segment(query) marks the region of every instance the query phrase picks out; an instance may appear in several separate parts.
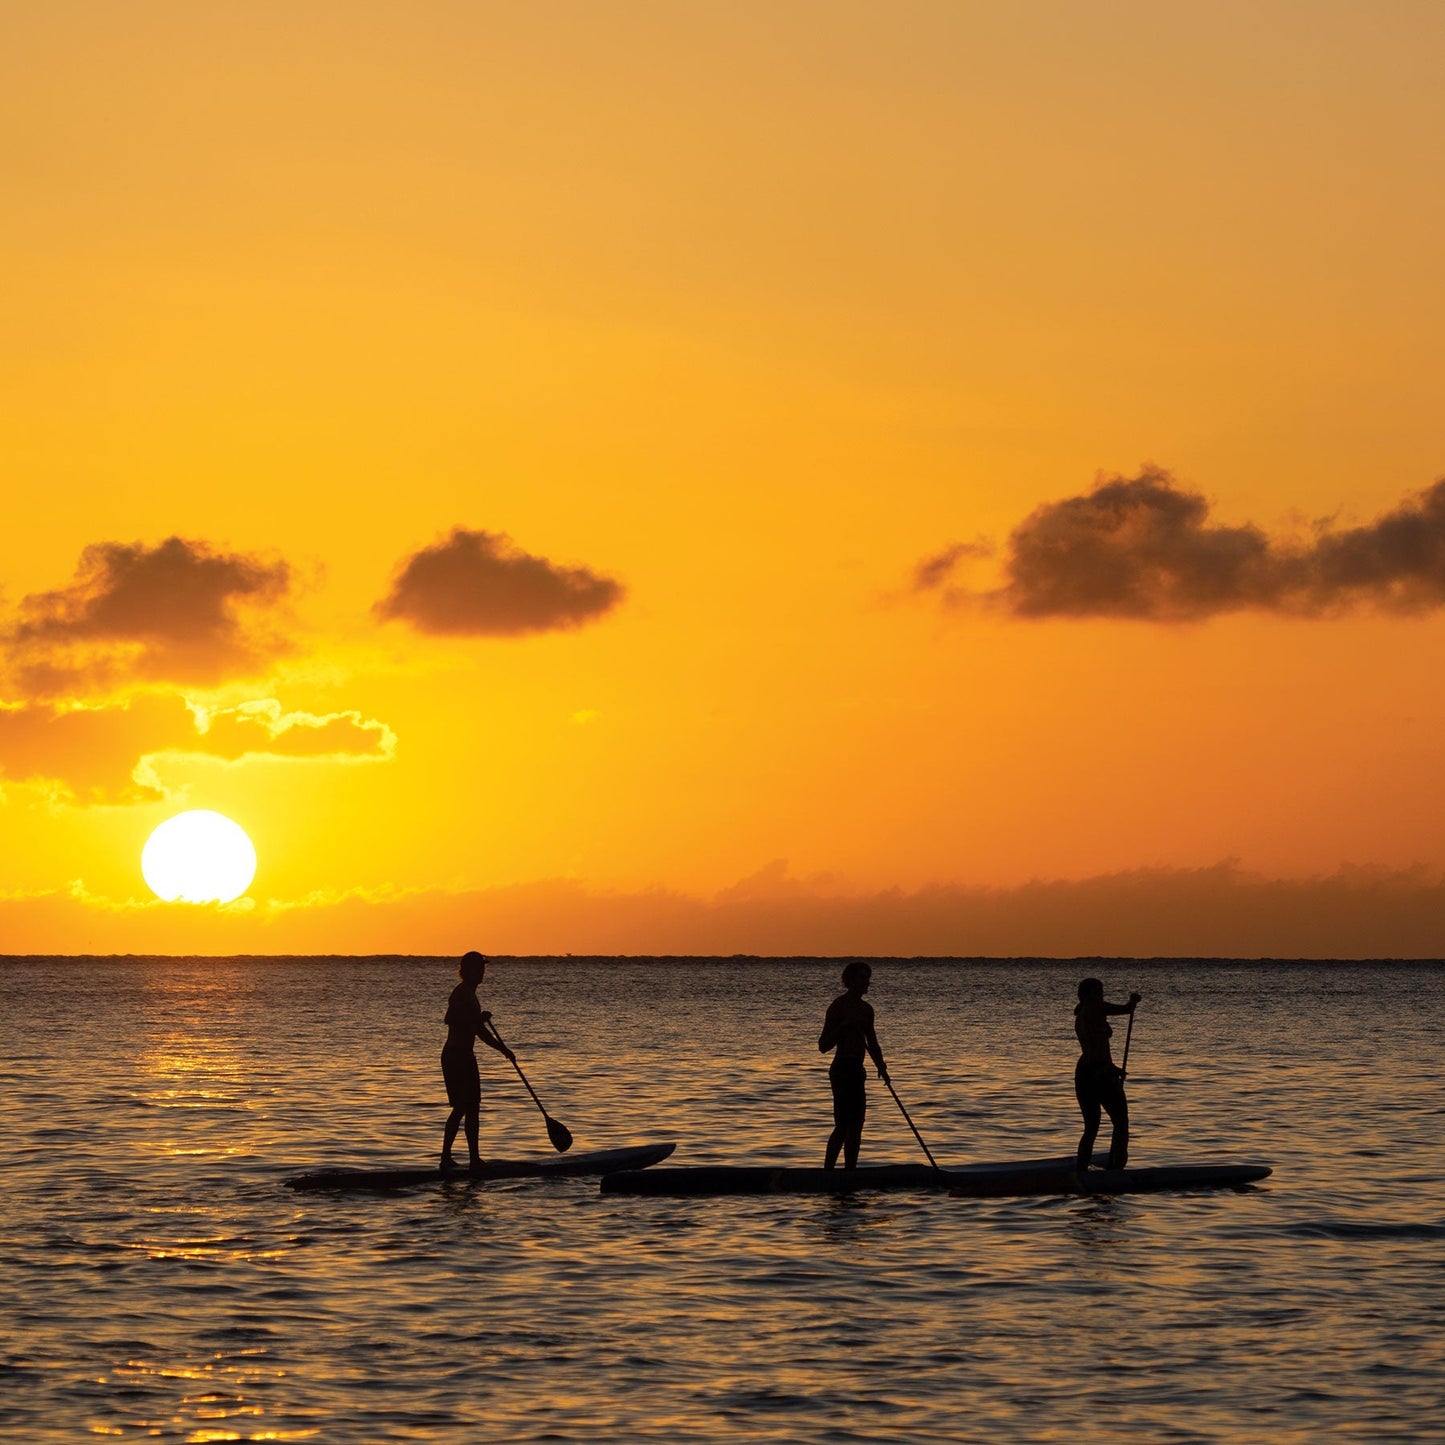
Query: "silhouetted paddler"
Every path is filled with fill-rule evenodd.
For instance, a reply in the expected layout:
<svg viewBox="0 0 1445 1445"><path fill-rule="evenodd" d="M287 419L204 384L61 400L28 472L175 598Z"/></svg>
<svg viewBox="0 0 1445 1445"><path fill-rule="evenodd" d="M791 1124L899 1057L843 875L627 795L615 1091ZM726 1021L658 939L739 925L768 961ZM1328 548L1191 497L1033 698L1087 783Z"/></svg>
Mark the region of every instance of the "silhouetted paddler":
<svg viewBox="0 0 1445 1445"><path fill-rule="evenodd" d="M1102 981L1088 977L1078 984L1078 1003L1075 1007L1075 1031L1082 1051L1075 1070L1075 1091L1085 1125L1077 1149L1077 1166L1080 1171L1088 1169L1101 1120L1101 1110L1109 1115L1112 1128L1108 1168L1121 1170L1127 1164L1129 1135L1128 1109L1120 1070L1114 1065L1110 1049L1111 1027L1106 1016L1132 1014L1142 996L1132 992L1127 1005L1112 1004L1105 1001Z"/></svg>
<svg viewBox="0 0 1445 1445"><path fill-rule="evenodd" d="M442 1169L456 1168L452 1149L458 1129L464 1119L471 1168L480 1167L479 1142L480 1078L472 1041L478 1039L513 1062L514 1054L487 1027L491 1014L480 1006L476 991L485 974L486 958L474 950L462 957L458 970L461 981L451 992L445 1017L448 1034L441 1055L442 1070L451 1111L445 1125L441 1162Z"/></svg>
<svg viewBox="0 0 1445 1445"><path fill-rule="evenodd" d="M873 1059L880 1078L887 1082L889 1077L875 1032L873 1008L863 997L871 981L870 965L856 960L846 966L841 975L846 992L830 1003L818 1043L820 1052L836 1051L829 1070L835 1126L826 1145L824 1168L834 1168L841 1147L846 1168L855 1168L857 1163L866 1111L865 1053Z"/></svg>

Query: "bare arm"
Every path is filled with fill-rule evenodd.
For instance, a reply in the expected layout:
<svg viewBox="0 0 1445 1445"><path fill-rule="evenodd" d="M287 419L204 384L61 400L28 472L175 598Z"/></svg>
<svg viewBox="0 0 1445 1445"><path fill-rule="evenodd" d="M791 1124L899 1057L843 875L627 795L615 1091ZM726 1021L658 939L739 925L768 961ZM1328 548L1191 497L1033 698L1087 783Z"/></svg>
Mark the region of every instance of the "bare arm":
<svg viewBox="0 0 1445 1445"><path fill-rule="evenodd" d="M875 1031L873 1011L870 1006L868 1011L865 1030L865 1042L867 1050L877 1069L879 1076L886 1084L889 1080L889 1075Z"/></svg>
<svg viewBox="0 0 1445 1445"><path fill-rule="evenodd" d="M1106 1014L1113 1015L1131 1014L1135 1011L1136 1007L1142 996L1137 993L1132 993L1127 1004L1112 1004L1107 1002L1103 1003L1103 1010Z"/></svg>
<svg viewBox="0 0 1445 1445"><path fill-rule="evenodd" d="M510 1061L515 1062L515 1054L486 1026L491 1017L490 1011L482 1011L480 1024L476 1031L476 1037L493 1050L502 1054Z"/></svg>
<svg viewBox="0 0 1445 1445"><path fill-rule="evenodd" d="M825 1017L823 1028L818 1041L818 1048L820 1052L825 1053L836 1047L840 1030L839 1025L839 1001L835 1000L828 1008Z"/></svg>

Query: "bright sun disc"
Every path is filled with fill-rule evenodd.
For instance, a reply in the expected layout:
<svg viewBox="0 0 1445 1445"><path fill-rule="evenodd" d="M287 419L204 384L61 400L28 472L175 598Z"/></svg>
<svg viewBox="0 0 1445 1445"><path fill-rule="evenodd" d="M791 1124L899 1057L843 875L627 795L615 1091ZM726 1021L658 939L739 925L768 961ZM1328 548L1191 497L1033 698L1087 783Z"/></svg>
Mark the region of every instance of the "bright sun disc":
<svg viewBox="0 0 1445 1445"><path fill-rule="evenodd" d="M152 832L142 851L141 866L146 883L161 900L193 903L230 902L245 893L254 878L257 864L255 849L245 831L232 820L214 811L200 809L183 812L162 823Z"/></svg>

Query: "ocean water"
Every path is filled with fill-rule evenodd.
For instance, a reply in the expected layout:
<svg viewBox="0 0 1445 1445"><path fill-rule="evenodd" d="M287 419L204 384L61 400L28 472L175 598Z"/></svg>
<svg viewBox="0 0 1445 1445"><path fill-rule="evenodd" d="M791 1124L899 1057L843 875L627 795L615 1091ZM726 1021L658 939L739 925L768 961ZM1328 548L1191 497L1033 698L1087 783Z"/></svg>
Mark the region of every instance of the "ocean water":
<svg viewBox="0 0 1445 1445"><path fill-rule="evenodd" d="M595 1179L438 1185L390 1196L297 1194L286 1175L321 1165L431 1162L446 1111L437 1062L453 965L448 960L0 960L0 1435L21 1442L115 1439L389 1441L1418 1441L1445 1438L1444 966L1435 964L1093 963L1113 998L1143 992L1129 1059L1135 1164L1240 1159L1273 1165L1273 1178L1242 1191L988 1201L896 1194L668 1200L599 1195ZM837 961L551 959L495 962L482 995L549 1109L585 1148L674 1138L674 1162L819 1162L831 1115L816 1031L837 985ZM897 1090L943 1164L1071 1152L1079 1126L1071 1089L1075 962L878 961L871 995ZM550 1153L540 1118L503 1059L483 1050L483 1152L495 1157ZM863 1162L916 1160L918 1148L885 1091L872 1082Z"/></svg>

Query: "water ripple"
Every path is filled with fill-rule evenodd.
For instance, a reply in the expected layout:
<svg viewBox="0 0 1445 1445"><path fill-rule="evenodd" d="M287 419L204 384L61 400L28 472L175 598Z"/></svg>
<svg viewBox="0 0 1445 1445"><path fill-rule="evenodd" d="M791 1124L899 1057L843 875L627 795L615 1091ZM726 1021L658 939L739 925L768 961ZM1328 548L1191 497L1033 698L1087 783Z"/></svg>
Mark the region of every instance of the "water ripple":
<svg viewBox="0 0 1445 1445"><path fill-rule="evenodd" d="M382 1197L293 1195L281 1180L305 1166L431 1158L440 1128L437 1016L450 980L446 965L348 961L133 961L83 965L108 1012L103 1036L73 1020L74 964L0 962L0 1126L8 1202L0 1232L8 1327L0 1336L0 1429L37 1445L76 1438L458 1440L1093 1441L1399 1441L1433 1438L1441 1368L1438 1047L1445 1025L1445 989L1438 966L1371 968L1363 996L1357 966L1118 964L1106 972L1147 996L1130 1052L1138 1161L1229 1155L1272 1162L1274 1178L1240 1193L954 1201L937 1195L655 1200L600 1195L589 1179L456 1184ZM835 965L550 962L497 966L487 996L545 1098L586 1148L650 1136L682 1140L677 1162L816 1163L828 1122L828 1085L813 1044ZM1072 965L879 964L874 995L897 1086L937 1153L948 1162L1067 1153L1078 1130L1070 1084ZM485 1060L487 1147L498 1155L545 1151L535 1111L510 1074ZM913 1159L917 1148L885 1093L873 1090L866 1148L873 1158ZM1401 1022L1391 1033L1371 1027L1376 1009Z"/></svg>

